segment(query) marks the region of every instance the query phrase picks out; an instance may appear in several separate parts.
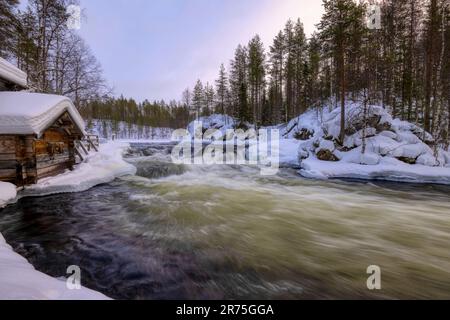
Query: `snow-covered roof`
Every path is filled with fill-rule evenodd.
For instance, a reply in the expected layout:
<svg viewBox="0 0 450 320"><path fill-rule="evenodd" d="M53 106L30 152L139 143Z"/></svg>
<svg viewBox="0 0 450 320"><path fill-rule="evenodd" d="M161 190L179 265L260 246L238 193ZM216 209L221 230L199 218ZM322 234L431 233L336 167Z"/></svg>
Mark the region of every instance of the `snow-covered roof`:
<svg viewBox="0 0 450 320"><path fill-rule="evenodd" d="M25 88L27 87L27 74L10 63L4 59L0 57L0 78L4 79L15 84Z"/></svg>
<svg viewBox="0 0 450 320"><path fill-rule="evenodd" d="M85 126L83 119L69 98L62 96L23 92L0 92L0 134L35 134L39 136L63 114L67 111L82 134L86 134L84 130Z"/></svg>

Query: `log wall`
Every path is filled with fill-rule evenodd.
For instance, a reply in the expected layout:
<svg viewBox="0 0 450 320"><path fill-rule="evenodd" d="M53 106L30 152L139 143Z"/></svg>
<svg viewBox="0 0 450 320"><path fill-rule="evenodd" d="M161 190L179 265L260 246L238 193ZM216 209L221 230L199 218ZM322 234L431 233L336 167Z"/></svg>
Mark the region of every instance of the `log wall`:
<svg viewBox="0 0 450 320"><path fill-rule="evenodd" d="M0 135L0 181L4 181L13 183L19 186L36 183L38 179L56 175L63 172L68 169L72 169L75 162L73 149L74 145L74 137L66 130L53 126L45 131L41 138L37 138L33 135L22 136L12 135Z"/></svg>

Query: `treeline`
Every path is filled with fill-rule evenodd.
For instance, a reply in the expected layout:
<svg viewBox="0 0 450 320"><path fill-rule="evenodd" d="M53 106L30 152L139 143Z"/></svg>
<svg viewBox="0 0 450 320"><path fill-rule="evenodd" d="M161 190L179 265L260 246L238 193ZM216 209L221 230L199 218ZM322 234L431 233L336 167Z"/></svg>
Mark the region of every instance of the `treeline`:
<svg viewBox="0 0 450 320"><path fill-rule="evenodd" d="M85 42L74 30L70 30L67 23L70 15L67 11L68 5L78 5L78 0L28 0L26 8L22 10L18 10L19 0L0 0L0 56L16 63L17 67L28 73L28 81L32 90L37 92L50 93L68 96L73 100L77 108L81 109L90 101L94 99L100 99L110 92L102 75L102 70L100 65Z"/></svg>
<svg viewBox="0 0 450 320"><path fill-rule="evenodd" d="M414 122L433 134L439 142L448 144L450 127L450 0L385 0L379 3L379 20L376 9L368 22L368 13L372 0L323 0L325 12L317 26L317 31L307 38L300 20L287 22L267 49L257 35L245 45L239 45L228 67L221 65L218 78L213 84L197 81L193 89L185 89L179 102L136 102L131 99L107 97L108 89L103 79L100 66L82 39L65 25L68 17L66 9L74 0L29 0L25 11L17 10L18 0L0 0L0 55L16 61L18 66L28 73L30 82L37 91L70 96L87 119L101 118L153 126L183 127L190 120L196 117L213 113L225 113L233 116L242 122L250 122L259 126L272 125L287 121L311 107L340 106L342 110L340 140L343 141L346 122L345 112L346 100L360 100L364 105L379 104L391 111L395 117Z"/></svg>
<svg viewBox="0 0 450 320"><path fill-rule="evenodd" d="M387 0L380 3L378 8L370 6L373 1L335 0L323 0L325 12L318 26L318 30L307 40L301 21L288 21L283 29L276 36L267 52L259 37L255 36L247 45L238 45L227 72L222 64L214 89L208 84L204 86L200 79L192 90L186 89L183 94L183 102L195 116L217 112L230 114L242 121L248 121L259 125L271 125L287 121L312 106L340 106L342 110L341 129L341 142L344 136L346 100L351 99L366 104L378 104L390 109L394 116L417 123L442 141L448 143L450 127L450 10L449 0Z"/></svg>
<svg viewBox="0 0 450 320"><path fill-rule="evenodd" d="M181 128L186 127L189 121L189 110L182 103L174 101L167 103L164 100L151 102L144 100L141 104L132 99L127 99L122 96L118 98L109 97L101 100L94 100L88 103L80 112L88 122L93 119L110 120L114 128L120 122L125 122L129 124L135 124L139 126L173 128Z"/></svg>

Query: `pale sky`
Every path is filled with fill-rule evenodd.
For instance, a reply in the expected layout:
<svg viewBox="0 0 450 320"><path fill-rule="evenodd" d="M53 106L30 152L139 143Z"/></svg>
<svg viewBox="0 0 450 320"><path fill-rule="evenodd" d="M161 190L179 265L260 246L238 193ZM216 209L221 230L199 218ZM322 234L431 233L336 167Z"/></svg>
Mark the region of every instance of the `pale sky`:
<svg viewBox="0 0 450 320"><path fill-rule="evenodd" d="M213 82L217 76L220 64L224 63L227 69L238 43L245 44L256 34L260 35L266 47L270 46L274 37L289 18L295 20L299 17L304 24L307 36L313 31L323 12L321 0L90 0L80 0L86 15L79 32L92 49L94 54L102 64L106 79L114 87L114 94L134 98L140 101L146 98L150 100L159 99L180 99L182 91L188 86L192 88L197 79Z"/></svg>

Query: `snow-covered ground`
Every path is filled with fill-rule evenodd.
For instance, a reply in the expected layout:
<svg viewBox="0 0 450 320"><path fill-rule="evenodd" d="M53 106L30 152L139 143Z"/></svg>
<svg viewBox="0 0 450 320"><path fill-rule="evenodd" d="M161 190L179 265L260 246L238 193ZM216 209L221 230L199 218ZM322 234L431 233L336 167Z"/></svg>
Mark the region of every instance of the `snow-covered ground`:
<svg viewBox="0 0 450 320"><path fill-rule="evenodd" d="M7 205L15 200L17 194L16 190L16 186L10 183L0 181L0 209Z"/></svg>
<svg viewBox="0 0 450 320"><path fill-rule="evenodd" d="M193 137L195 133L198 136L200 136L208 130L218 130L224 137L228 130L233 130L236 123L235 120L231 117L227 115L218 114L214 114L210 116L205 116L193 121L188 125L187 130ZM202 132L194 132L194 130L199 130L197 129L202 129ZM201 124L202 128L200 128L199 124Z"/></svg>
<svg viewBox="0 0 450 320"><path fill-rule="evenodd" d="M92 290L82 287L79 290L75 289L67 289L66 281L53 278L36 270L25 258L14 252L10 246L5 241L0 233L0 300L94 300L103 300L109 298L102 294Z"/></svg>
<svg viewBox="0 0 450 320"><path fill-rule="evenodd" d="M0 299L85 299L89 300L98 299L108 299L104 295L88 289L72 290L67 289L65 281L55 279L35 270L25 259L13 251L0 233ZM100 145L99 153L92 153L84 163L78 165L74 171L68 171L60 175L41 180L38 184L27 187L19 193L18 197L45 195L66 192L78 192L86 190L98 184L110 182L119 176L135 174L136 168L123 160L122 153L130 144L117 141ZM8 203L16 198L16 189L14 185L0 182L0 206Z"/></svg>
<svg viewBox="0 0 450 320"><path fill-rule="evenodd" d="M369 106L366 110L366 126L363 121L363 108L360 104L355 103L347 105L346 116L347 123L345 140L342 147L337 143L340 127L340 108L336 109L330 112L326 112L321 116L313 109L293 121L295 128L289 132L290 137L294 135L303 140L299 147L299 159L301 166L300 174L305 177L322 179L333 178L349 178L385 180L402 182L450 184L450 152L441 148L433 148L433 137L415 124L393 118L386 110L379 106Z"/></svg>

